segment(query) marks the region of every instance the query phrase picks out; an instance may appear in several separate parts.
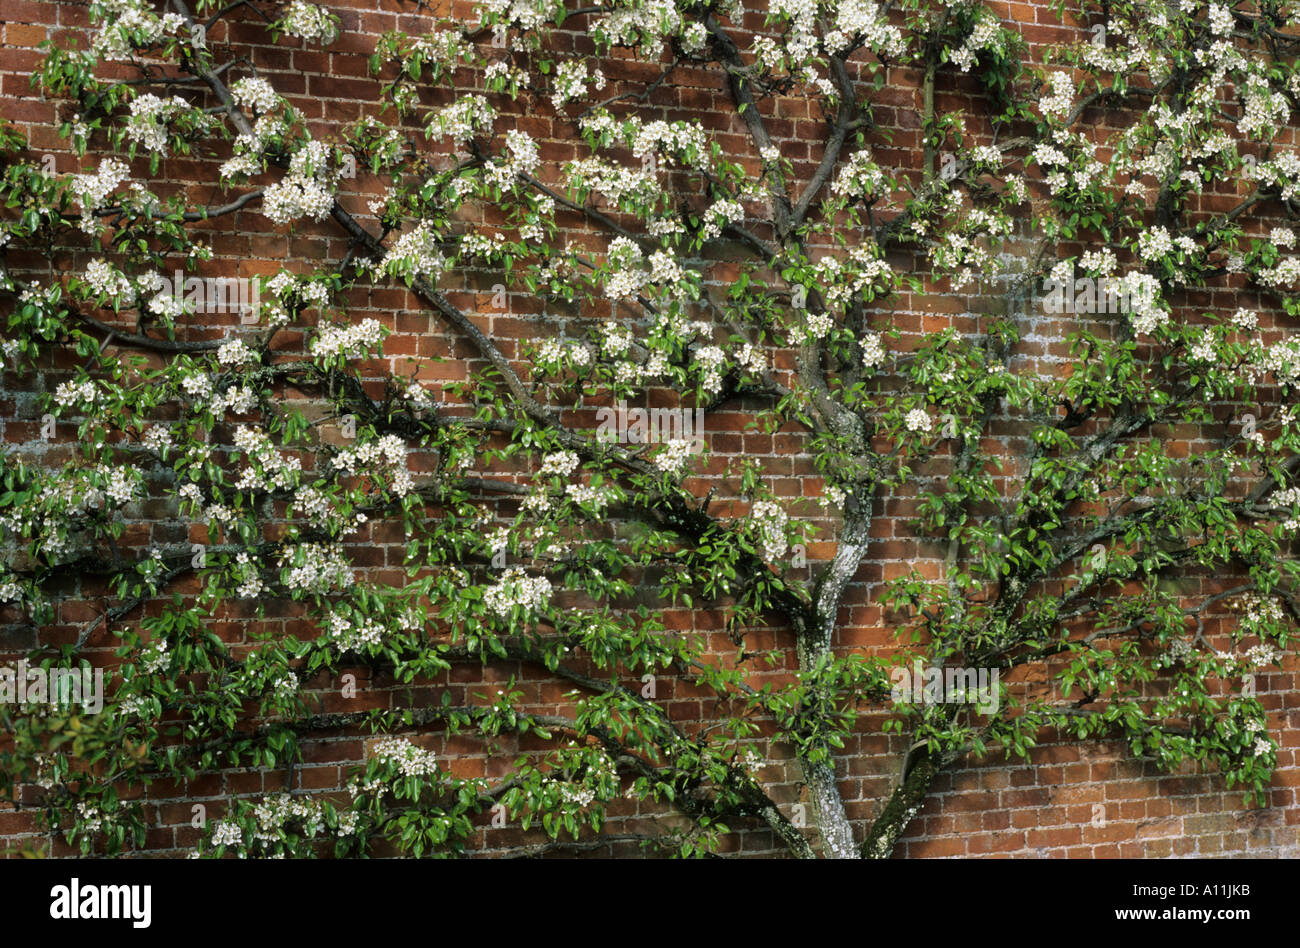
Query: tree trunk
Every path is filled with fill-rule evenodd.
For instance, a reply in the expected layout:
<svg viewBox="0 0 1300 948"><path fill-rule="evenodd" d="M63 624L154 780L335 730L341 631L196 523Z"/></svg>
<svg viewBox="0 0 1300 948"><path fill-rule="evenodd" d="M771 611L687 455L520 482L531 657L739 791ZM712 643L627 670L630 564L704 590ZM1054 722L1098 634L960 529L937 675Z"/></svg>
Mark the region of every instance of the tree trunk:
<svg viewBox="0 0 1300 948"><path fill-rule="evenodd" d="M821 835L823 856L827 858L842 859L857 858L851 825L847 816L839 790L833 765L829 762L816 764L801 760L804 777L813 806L816 820Z"/></svg>
<svg viewBox="0 0 1300 948"><path fill-rule="evenodd" d="M899 838L923 804L940 770L927 751L922 750L913 764L905 773L904 779L891 796L880 816L875 820L862 847L861 854L863 858L884 859L891 856Z"/></svg>
<svg viewBox="0 0 1300 948"><path fill-rule="evenodd" d="M830 653L840 600L844 588L854 575L867 547L869 518L860 505L852 497L848 504L837 550L820 583L811 622L799 634L797 650L801 671L810 672ZM827 858L847 859L857 857L852 830L837 783L833 759L823 762L813 762L801 756L800 763L822 841L823 855Z"/></svg>

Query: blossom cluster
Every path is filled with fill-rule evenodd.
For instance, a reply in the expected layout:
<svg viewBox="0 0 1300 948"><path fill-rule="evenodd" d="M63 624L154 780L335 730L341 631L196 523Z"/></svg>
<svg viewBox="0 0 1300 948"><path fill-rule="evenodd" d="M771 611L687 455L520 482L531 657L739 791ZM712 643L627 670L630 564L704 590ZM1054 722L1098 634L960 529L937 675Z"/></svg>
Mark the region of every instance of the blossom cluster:
<svg viewBox="0 0 1300 948"><path fill-rule="evenodd" d="M1006 45L998 19L987 11L981 9L972 29L961 46L950 54L950 58L962 72L968 72L981 52L988 51L1000 54Z"/></svg>
<svg viewBox="0 0 1300 948"><path fill-rule="evenodd" d="M1273 624L1282 621L1284 614L1281 604L1273 597L1251 594L1243 597L1240 605L1243 615L1243 621L1253 626L1263 623Z"/></svg>
<svg viewBox="0 0 1300 948"><path fill-rule="evenodd" d="M391 275L408 276L413 279L419 278L434 279L445 270L447 261L440 249L440 240L433 224L428 221L421 221L415 228L400 236L394 244L386 253L379 265L380 270Z"/></svg>
<svg viewBox="0 0 1300 948"><path fill-rule="evenodd" d="M467 95L441 109L432 116L429 126L431 130L436 128L440 134L458 145L466 143L478 132L490 128L496 117L496 111L482 95Z"/></svg>
<svg viewBox="0 0 1300 948"><path fill-rule="evenodd" d="M78 835L89 835L106 830L114 821L118 814L118 810L105 808L102 801L93 803L85 801L79 801L76 805L76 811Z"/></svg>
<svg viewBox="0 0 1300 948"><path fill-rule="evenodd" d="M1242 95L1245 109L1237 124L1238 130L1246 137L1270 135L1288 123L1291 114L1286 93L1273 89L1265 75L1253 74L1248 77Z"/></svg>
<svg viewBox="0 0 1300 948"><path fill-rule="evenodd" d="M240 366L258 361L258 354L247 345L242 339L232 339L222 344L218 349L216 355L218 362L223 365Z"/></svg>
<svg viewBox="0 0 1300 948"><path fill-rule="evenodd" d="M80 519L90 514L125 506L139 495L143 474L138 468L101 462L92 466L72 468L44 479L39 503L12 509L0 516L0 527L17 535L33 535L39 547L48 557L57 558L74 551L74 536Z"/></svg>
<svg viewBox="0 0 1300 948"><path fill-rule="evenodd" d="M514 568L506 571L497 584L484 589L483 600L486 609L501 618L508 618L516 606L532 613L545 608L550 599L552 588L550 581L544 576L529 576L522 569Z"/></svg>
<svg viewBox="0 0 1300 948"><path fill-rule="evenodd" d="M116 306L133 301L136 296L136 285L118 269L102 259L97 259L88 264L83 277L86 283L97 296L106 297Z"/></svg>
<svg viewBox="0 0 1300 948"><path fill-rule="evenodd" d="M94 213L105 205L110 194L130 177L129 167L123 162L116 159L109 158L102 160L95 174L81 174L74 177L71 190L79 199L81 206L81 229L88 233L94 233L96 226L93 217Z"/></svg>
<svg viewBox="0 0 1300 948"><path fill-rule="evenodd" d="M140 665L147 674L160 674L166 672L170 667L172 656L168 644L164 641L155 641L142 653Z"/></svg>
<svg viewBox="0 0 1300 948"><path fill-rule="evenodd" d="M701 171L709 171L712 165L711 152L706 133L700 124L683 120L669 122L661 120L648 121L635 117L619 120L603 108L581 120L582 130L593 144L619 143L630 148L634 156L645 164L652 162L657 155L662 154L675 158L683 166Z"/></svg>
<svg viewBox="0 0 1300 948"><path fill-rule="evenodd" d="M213 846L224 847L239 846L243 844L244 836L242 828L237 822L223 820L215 822L210 837L210 841Z"/></svg>
<svg viewBox="0 0 1300 948"><path fill-rule="evenodd" d="M571 451L559 451L546 455L538 471L538 476L542 477L551 476L560 476L565 477L571 474L578 466L580 460L577 454Z"/></svg>
<svg viewBox="0 0 1300 948"><path fill-rule="evenodd" d="M692 455L696 453L697 445L693 439L672 439L664 443L661 450L656 453L652 459L652 464L663 473L674 476L681 474Z"/></svg>
<svg viewBox="0 0 1300 948"><path fill-rule="evenodd" d="M1246 374L1253 382L1261 381L1270 374L1280 383L1292 386L1300 386L1300 337L1291 337L1282 339L1272 345L1263 348L1257 355L1255 359L1245 366Z"/></svg>
<svg viewBox="0 0 1300 948"><path fill-rule="evenodd" d="M907 431L917 433L929 433L932 429L932 420L929 414L923 409L918 408L908 411L904 419L904 426Z"/></svg>
<svg viewBox="0 0 1300 948"><path fill-rule="evenodd" d="M592 21L591 33L604 43L610 45L636 46L643 56L656 55L668 36L681 33L685 22L674 0L645 0L645 2L616 5L608 12ZM698 49L699 37L692 33L691 45Z"/></svg>
<svg viewBox="0 0 1300 948"><path fill-rule="evenodd" d="M888 180L881 168L876 164L869 149L863 149L853 154L842 166L831 185L832 192L852 199L880 195L887 184Z"/></svg>
<svg viewBox="0 0 1300 948"><path fill-rule="evenodd" d="M354 620L337 613L329 613L324 623L324 632L341 651L372 649L381 646L389 631L382 624L367 617Z"/></svg>
<svg viewBox="0 0 1300 948"><path fill-rule="evenodd" d="M219 170L219 176L223 182L255 175L264 170L263 154L277 137L283 135L291 125L292 109L279 110L283 102L268 81L260 78L245 78L233 83L230 89L233 101L240 106L252 109L257 116L250 130L239 133L234 142L234 156L222 164Z"/></svg>
<svg viewBox="0 0 1300 948"><path fill-rule="evenodd" d="M169 99L163 99L151 93L147 93L135 97L130 104L130 116L126 124L127 139L140 145L150 152L167 157L168 123L178 114L191 111L192 107L186 100L178 96L173 96Z"/></svg>
<svg viewBox="0 0 1300 948"><path fill-rule="evenodd" d="M239 106L251 108L254 112L264 114L274 111L279 105L281 101L270 82L259 77L251 77L238 80L230 85L229 90L233 101Z"/></svg>
<svg viewBox="0 0 1300 948"><path fill-rule="evenodd" d="M241 552L236 555L235 562L232 572L236 587L236 595L242 599L255 599L265 591L266 585L261 578L257 564L253 563L247 552Z"/></svg>
<svg viewBox="0 0 1300 948"><path fill-rule="evenodd" d="M333 467L349 474L356 474L366 470L373 475L382 474L386 479L386 488L398 497L407 496L414 488L414 483L407 466L407 446L397 435L383 435L375 441L362 443L353 448L339 451L332 460Z"/></svg>
<svg viewBox="0 0 1300 948"><path fill-rule="evenodd" d="M739 346L733 355L735 361L742 370L756 376L762 375L768 368L768 360L762 348L747 342Z"/></svg>
<svg viewBox="0 0 1300 948"><path fill-rule="evenodd" d="M588 82L591 82L597 90L603 89L606 81L600 68L589 74L586 64L576 60L566 60L558 64L552 82L551 102L557 111L563 108L568 102L586 95Z"/></svg>
<svg viewBox="0 0 1300 948"><path fill-rule="evenodd" d="M286 8L281 22L285 34L311 42L328 45L338 37L338 25L337 18L323 8L300 0L292 0Z"/></svg>
<svg viewBox="0 0 1300 948"><path fill-rule="evenodd" d="M1300 155L1285 150L1269 161L1256 164L1251 176L1261 184L1276 191L1283 200L1295 200L1300 194Z"/></svg>
<svg viewBox="0 0 1300 948"><path fill-rule="evenodd" d="M417 747L408 740L402 738L386 737L375 743L371 749L371 758L391 767L396 767L403 776L418 777L440 774L440 768L436 754Z"/></svg>
<svg viewBox="0 0 1300 948"><path fill-rule="evenodd" d="M11 579L6 579L0 583L0 602L6 603L17 602L21 601L24 596L23 586Z"/></svg>
<svg viewBox="0 0 1300 948"><path fill-rule="evenodd" d="M89 412L94 409L98 396L98 390L95 381L90 379L71 380L60 383L56 388L53 397L54 404L62 409L68 408L79 409Z"/></svg>
<svg viewBox="0 0 1300 948"><path fill-rule="evenodd" d="M713 345L705 345L696 349L693 354L693 365L700 373L700 386L703 391L712 395L716 395L721 392L724 373L727 367L727 362L725 354L720 347Z"/></svg>
<svg viewBox="0 0 1300 948"><path fill-rule="evenodd" d="M282 850L273 851L277 845L284 845L296 838L316 839L325 830L328 811L325 803L302 796L282 793L265 797L251 808L251 838L245 843L246 830L238 819L230 818L214 822L207 842L212 849L234 850L241 859L252 853L266 855L270 858L282 858L287 854ZM336 836L343 837L356 835L360 824L359 815L352 810L336 814ZM190 857L202 857L203 851L195 850Z"/></svg>
<svg viewBox="0 0 1300 948"><path fill-rule="evenodd" d="M1246 661L1253 668L1262 668L1277 664L1280 660L1281 654L1277 648L1270 644L1258 644L1246 650Z"/></svg>
<svg viewBox="0 0 1300 948"><path fill-rule="evenodd" d="M894 270L883 258L883 254L872 244L862 243L851 248L846 258L828 255L820 259L815 266L814 272L823 286L823 295L828 307L839 309L848 305L858 295L873 289L880 289L889 285L894 277ZM822 332L813 334L821 338L826 334Z"/></svg>
<svg viewBox="0 0 1300 948"><path fill-rule="evenodd" d="M235 430L234 441L236 449L244 454L247 461L235 485L240 491L253 490L275 491L287 489L295 485L301 472L301 461L296 457L283 455L275 448L266 432L246 425L241 425Z"/></svg>
<svg viewBox="0 0 1300 948"><path fill-rule="evenodd" d="M279 225L305 217L315 220L323 220L330 212L334 204L334 190L338 185L339 169L331 169L329 148L321 142L312 140L293 154L287 175L280 181L267 187L263 196L263 213Z"/></svg>
<svg viewBox="0 0 1300 948"><path fill-rule="evenodd" d="M565 173L572 188L586 192L594 192L605 198L610 204L627 209L652 207L662 195L662 190L654 175L644 168L632 168L596 157L591 157L566 164Z"/></svg>
<svg viewBox="0 0 1300 948"><path fill-rule="evenodd" d="M875 369L882 365L886 357L886 353L881 335L872 331L867 331L859 340L862 353L862 362L864 367Z"/></svg>
<svg viewBox="0 0 1300 948"><path fill-rule="evenodd" d="M706 241L716 239L730 224L743 222L745 215L745 210L739 202L731 199L722 199L715 202L703 215L703 225L701 229L701 239Z"/></svg>
<svg viewBox="0 0 1300 948"><path fill-rule="evenodd" d="M94 54L105 60L127 60L133 57L133 50L161 43L164 37L176 35L185 21L180 15L171 12L159 16L140 0L103 0L93 6L95 13L103 24L91 44Z"/></svg>
<svg viewBox="0 0 1300 948"><path fill-rule="evenodd" d="M598 488L582 484L568 484L565 488L565 494L572 503L587 507L594 511L598 512L608 505L613 498L613 491L607 488Z"/></svg>
<svg viewBox="0 0 1300 948"><path fill-rule="evenodd" d="M1038 107L1045 117L1059 119L1064 118L1072 105L1075 92L1074 84L1070 75L1063 71L1054 71L1048 75L1047 86L1039 100ZM1043 163L1041 159L1035 158Z"/></svg>
<svg viewBox="0 0 1300 948"><path fill-rule="evenodd" d="M1161 299L1161 287L1159 281L1152 275L1136 271L1130 271L1120 280L1119 289L1130 302L1130 320L1135 332L1141 335L1148 335L1169 322L1169 314Z"/></svg>
<svg viewBox="0 0 1300 948"><path fill-rule="evenodd" d="M592 351L589 346L578 342L566 342L552 337L542 341L538 348L537 358L540 363L561 368L568 365L578 368L584 368L592 363Z"/></svg>
<svg viewBox="0 0 1300 948"><path fill-rule="evenodd" d="M788 514L777 502L769 500L759 500L754 503L749 514L749 521L755 531L766 559L773 560L785 553L787 548L786 529L788 522Z"/></svg>
<svg viewBox="0 0 1300 948"><path fill-rule="evenodd" d="M416 381L412 381L403 392L403 398L410 402L413 410L417 412L432 410L436 404L429 390Z"/></svg>
<svg viewBox="0 0 1300 948"><path fill-rule="evenodd" d="M899 28L889 25L885 12L880 5L872 0L839 0L827 5L834 8L834 16L823 40L824 49L829 53L841 53L850 47L851 42L859 41L885 58L898 58L906 51L906 42ZM797 22L804 25L808 20L802 17Z"/></svg>
<svg viewBox="0 0 1300 948"><path fill-rule="evenodd" d="M305 543L287 547L280 554L280 565L283 569L282 580L285 586L292 591L325 594L337 588L346 588L354 583L353 569L345 556L341 544Z"/></svg>
<svg viewBox="0 0 1300 948"><path fill-rule="evenodd" d="M265 843L273 842L279 839L286 825L295 820L301 824L306 835L316 836L324 825L323 809L321 804L312 800L281 793L264 799L253 808L252 815L257 825L254 831L254 840Z"/></svg>
<svg viewBox="0 0 1300 948"><path fill-rule="evenodd" d="M906 42L900 29L888 24L884 11L872 0L834 0L823 5L811 0L772 0L771 15L787 20L790 27L783 39L785 51L791 63L802 64L822 52L844 55L857 45L864 45L887 58L899 58L906 50ZM818 18L824 14L830 20L824 38L819 36ZM774 49L768 41L762 62L769 63L775 60Z"/></svg>
<svg viewBox="0 0 1300 948"><path fill-rule="evenodd" d="M315 527L336 534L348 533L363 526L368 520L368 516L360 511L354 512L350 517L334 506L329 495L314 485L301 485L294 493L290 508L292 512L299 513Z"/></svg>
<svg viewBox="0 0 1300 948"><path fill-rule="evenodd" d="M374 318L365 318L361 322L347 326L325 326L318 329L317 336L310 344L310 351L313 357L320 360L347 359L358 359L377 348L386 335L384 327Z"/></svg>
<svg viewBox="0 0 1300 948"><path fill-rule="evenodd" d="M609 272L605 280L605 297L612 299L619 299L637 294L645 284L647 277L643 264L643 253L635 242L625 237L617 237L611 242L608 253Z"/></svg>
<svg viewBox="0 0 1300 948"><path fill-rule="evenodd" d="M503 190L512 186L519 175L529 175L536 171L540 163L540 155L538 145L526 132L511 130L506 133L506 151L502 158L488 165L485 169L485 178L491 184Z"/></svg>

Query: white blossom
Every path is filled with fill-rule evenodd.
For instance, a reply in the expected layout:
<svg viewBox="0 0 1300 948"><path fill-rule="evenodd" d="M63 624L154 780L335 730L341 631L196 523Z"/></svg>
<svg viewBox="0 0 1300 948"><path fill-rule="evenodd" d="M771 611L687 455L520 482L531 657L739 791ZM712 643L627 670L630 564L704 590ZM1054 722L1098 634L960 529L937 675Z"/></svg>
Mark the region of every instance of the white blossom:
<svg viewBox="0 0 1300 948"><path fill-rule="evenodd" d="M255 77L241 79L230 85L229 89L232 98L237 105L250 108L259 113L272 112L278 105L280 100L274 89L267 80Z"/></svg>
<svg viewBox="0 0 1300 948"><path fill-rule="evenodd" d="M282 21L284 32L291 36L327 46L337 38L338 30L336 21L327 10L321 7L298 0L292 0L286 8Z"/></svg>
<svg viewBox="0 0 1300 948"><path fill-rule="evenodd" d="M654 466L664 473L675 476L681 473L689 459L696 450L696 443L690 439L671 439L664 444L662 449L651 458Z"/></svg>
<svg viewBox="0 0 1300 948"><path fill-rule="evenodd" d="M290 591L301 591L319 594L329 593L337 588L346 588L354 584L352 567L345 557L341 544L306 543L287 547L281 553L279 562L283 570L283 583ZM302 562L296 563L299 558Z"/></svg>
<svg viewBox="0 0 1300 948"><path fill-rule="evenodd" d="M192 107L188 102L179 96L163 99L151 93L144 93L131 100L129 108L130 114L125 127L127 139L141 146L150 152L167 157L168 124L177 114L190 111Z"/></svg>
<svg viewBox="0 0 1300 948"><path fill-rule="evenodd" d="M788 521L788 515L780 505L771 500L759 500L753 504L748 518L756 532L766 560L773 560L785 553L788 545L785 532Z"/></svg>
<svg viewBox="0 0 1300 948"><path fill-rule="evenodd" d="M577 454L571 451L559 451L546 456L538 472L539 476L550 476L555 475L568 476L576 469L579 463L579 458Z"/></svg>
<svg viewBox="0 0 1300 948"><path fill-rule="evenodd" d="M859 340L862 351L862 362L865 367L874 369L879 367L885 360L886 354L881 335L875 332L867 331Z"/></svg>
<svg viewBox="0 0 1300 948"><path fill-rule="evenodd" d="M912 432L929 433L932 428L932 420L929 414L923 409L917 408L909 411L904 420L904 426L907 431Z"/></svg>
<svg viewBox="0 0 1300 948"><path fill-rule="evenodd" d="M491 612L502 618L507 618L515 607L520 607L528 611L535 612L545 608L549 601L552 590L549 580L542 576L531 577L521 569L515 568L506 571L499 583L484 590L483 598L484 606Z"/></svg>
<svg viewBox="0 0 1300 948"><path fill-rule="evenodd" d="M310 345L310 352L314 358L325 360L341 357L348 359L362 358L381 343L385 335L384 328L378 321L372 318L367 318L358 323L347 327L327 326L318 329L317 336Z"/></svg>

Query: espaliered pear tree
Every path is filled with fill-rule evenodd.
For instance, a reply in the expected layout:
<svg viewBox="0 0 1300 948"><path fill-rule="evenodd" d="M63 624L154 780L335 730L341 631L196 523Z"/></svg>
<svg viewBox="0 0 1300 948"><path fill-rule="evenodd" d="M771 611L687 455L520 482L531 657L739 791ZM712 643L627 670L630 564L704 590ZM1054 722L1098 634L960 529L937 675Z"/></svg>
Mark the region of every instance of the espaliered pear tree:
<svg viewBox="0 0 1300 948"><path fill-rule="evenodd" d="M204 827L199 855L444 855L474 850L491 815L539 833L521 852L572 851L620 840L687 856L717 850L736 829L764 827L795 857L887 857L944 769L994 753L1027 759L1045 735L1120 742L1171 771L1191 762L1262 803L1277 757L1252 674L1280 662L1296 617L1297 451L1296 218L1300 156L1290 142L1300 93L1295 4L1085 2L1078 43L1043 51L978 2L779 0L746 8L737 0L489 0L446 17L416 6L372 46L372 96L356 121L322 118L259 58L272 45L328 49L354 20L306 3L92 0L90 29L51 40L31 81L55 107L73 173L57 173L13 125L2 133L0 275L5 389L37 420L4 444L0 589L10 627L32 633L28 664L77 665L95 641L112 646L105 709L4 703L3 788L88 852L143 845L148 812L136 790L233 767L291 772L306 740L349 731L367 735L365 759L339 791L243 799ZM850 820L837 779L851 736L884 728L901 755L871 820ZM886 514L920 540L921 557L863 585ZM342 675L363 668L393 683L391 706L328 710ZM252 268L223 242L249 231L313 236ZM719 414L780 435L763 457L719 450ZM455 734L503 764L469 775L435 738ZM624 798L656 803L679 818L623 833ZM882 648L864 648L848 616L861 603L880 607ZM696 721L656 697L677 686L704 695ZM890 126L901 89L914 91L920 130ZM424 314L442 350L408 345L410 312ZM968 300L979 315L936 320L927 299ZM90 602L97 618L52 634L68 602ZM501 689L451 686L467 663ZM692 112L686 84L715 89L714 108ZM402 554L373 569L379 536ZM965 115L935 107L960 90ZM802 494L774 486L803 471ZM541 705L534 681L560 683ZM221 633L244 617L247 640Z"/></svg>

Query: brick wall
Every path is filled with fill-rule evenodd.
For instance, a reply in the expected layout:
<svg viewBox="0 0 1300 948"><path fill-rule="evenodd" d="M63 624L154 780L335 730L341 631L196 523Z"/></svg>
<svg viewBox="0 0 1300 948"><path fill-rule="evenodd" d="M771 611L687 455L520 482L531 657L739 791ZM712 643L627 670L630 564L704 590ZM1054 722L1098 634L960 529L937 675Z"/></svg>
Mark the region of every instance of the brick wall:
<svg viewBox="0 0 1300 948"><path fill-rule="evenodd" d="M1252 808L1213 775L1162 775L1115 743L1079 743L1047 735L1029 765L995 759L963 765L942 777L899 845L896 856L1300 856L1300 723L1295 656L1288 656L1284 672L1261 675L1257 686L1281 746L1267 808ZM415 30L449 5L443 0L423 14L411 3L330 3L342 18L343 35L327 52L286 37L273 46L245 10L209 34L213 44L232 43L311 121L311 133L323 137L376 108L379 82L367 74L367 59L384 30ZM308 741L302 764L287 771L224 770L176 787L157 783L148 794L148 854L179 855L194 845L193 805L218 818L232 797L290 790L326 792L339 788L350 767L363 762L368 737L341 730ZM69 152L53 121L67 112L31 90L39 43L87 28L85 3L0 0L0 117L22 129L32 154L52 156L60 175L92 166ZM385 373L412 374L446 402L445 384L464 380L484 364L471 345L404 289L380 286L350 294L351 318L375 317L395 331L365 375L376 390ZM908 527L914 489L878 503L870 561L859 569L843 610L837 649L890 650L898 618L878 605L882 584L914 567L933 580L940 577L944 553ZM736 482L724 476L727 463L742 456L761 460L780 498L818 497L823 489L797 432L759 433L745 428L753 406L735 402L708 417L711 462L695 486L717 491L715 513L740 512ZM347 253L345 235L329 221L278 228L254 204L206 226L216 253L207 268L211 275L250 276L340 257ZM573 338L609 312L546 312L523 293L512 293L505 313L492 308L493 273L480 273L450 295L514 359L516 342L560 329ZM838 762L841 791L860 838L896 778L904 743L881 735L882 714L867 713ZM760 166L718 72L684 68L650 100L662 118L699 118L727 153ZM68 456L74 432L69 425L49 445L38 439L34 394L49 391L78 363L73 355L53 355L36 378L5 375L0 393L0 437L33 459L56 464ZM882 304L908 347L939 328L979 331L998 303L989 287L958 292L932 284ZM920 74L894 68L875 99L875 120L893 139L874 148L880 164L919 170ZM106 591L90 576L71 581L54 624L35 630L15 614L1 614L0 652L7 661L39 643L70 643L100 612ZM445 681L424 683L416 700L450 690L456 704L514 678L539 711L557 707L567 686L534 667L498 662L457 665ZM800 179L809 176L820 156L826 129L807 99L783 98L766 105L770 129ZM301 632L300 607L287 600L231 605L213 630L241 657L266 631ZM474 739L429 732L421 745L445 755L457 776L500 777L515 754L541 746L523 739L493 755ZM160 499L164 485L157 481L123 545L206 541L205 527L182 519ZM1027 40L1035 62L1047 46L1082 34L1041 4L994 2L988 6ZM402 583L403 542L400 525L379 522L357 534L353 560L379 581ZM215 160L168 158L151 184L159 194L185 193L192 206L222 202L213 171ZM358 697L343 698L335 680L314 679L325 712L384 708L404 700L390 676L357 667ZM548 169L582 153L572 128L542 97L515 125L539 139ZM1061 318L1034 316L1011 367L1049 368L1067 363ZM936 109L964 113L975 138L989 134L976 81L948 70L940 76ZM773 746L763 775L774 800L787 810L806 800L787 747ZM682 723L708 719L704 690L679 680L660 679L656 698ZM55 856L72 852L58 837L38 834L29 811L0 811L0 845L48 845ZM710 636L720 656L733 653L717 611L676 609L668 612L669 627ZM611 811L610 833L633 833L671 818L662 811L630 803ZM738 824L723 850L759 854L781 851L767 830ZM84 268L94 254L63 253L11 262L28 273ZM536 834L488 827L485 820L477 844L487 852L536 841ZM652 66L616 58L603 67L613 83L645 83L658 73ZM1202 291L1187 306L1264 306L1243 291ZM377 182L362 172L340 200L361 218ZM1205 431L1156 431L1174 453L1194 451ZM223 338L236 321L209 316L207 325L188 325L188 339ZM108 665L117 640L101 626L85 644L87 652ZM571 239L599 253L606 246L575 214L566 217ZM1013 461L1024 433L1005 417L991 427ZM1222 182L1202 198L1206 211L1230 206L1236 182ZM1231 577L1192 576L1186 590L1206 594L1231 586ZM789 643L784 629L756 631L754 650ZM715 288L724 287L739 271L722 259L709 270ZM814 541L806 550L811 569L829 558L833 545ZM590 39L575 31L559 41L576 51L591 50ZM277 338L277 349L292 354L303 336L288 332ZM636 846L611 844L586 852L636 854ZM926 263L899 257L893 265L922 274ZM191 576L175 587L188 596L198 591ZM789 353L779 353L776 370L789 373ZM791 666L754 677L778 680ZM760 9L744 25L761 29ZM138 159L132 171L145 177L148 165Z"/></svg>

